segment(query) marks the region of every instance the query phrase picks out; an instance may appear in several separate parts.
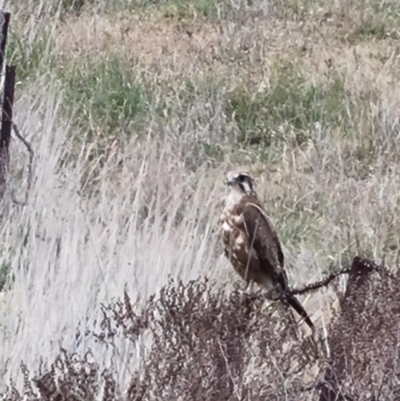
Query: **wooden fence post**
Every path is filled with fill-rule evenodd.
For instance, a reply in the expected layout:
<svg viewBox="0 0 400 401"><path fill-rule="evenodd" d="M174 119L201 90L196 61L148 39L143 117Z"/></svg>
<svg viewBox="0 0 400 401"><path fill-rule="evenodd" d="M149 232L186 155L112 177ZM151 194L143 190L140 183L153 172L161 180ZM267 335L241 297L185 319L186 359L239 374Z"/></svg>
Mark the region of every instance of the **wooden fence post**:
<svg viewBox="0 0 400 401"><path fill-rule="evenodd" d="M0 25L1 29L0 46L0 72L4 71L3 70L3 66L5 58L5 53L8 34L8 30L10 18L10 13L6 13L0 12Z"/></svg>
<svg viewBox="0 0 400 401"><path fill-rule="evenodd" d="M16 66L14 65L10 66L6 65L5 78L4 92L2 113L1 130L1 147L8 149L11 137L11 132L13 117L13 106L14 98L15 80Z"/></svg>
<svg viewBox="0 0 400 401"><path fill-rule="evenodd" d="M15 66L6 66L5 70L4 85L4 93L3 100L1 104L2 108L2 115L0 141L0 196L3 197L6 187L7 177L7 173L9 165L9 147L11 135L12 121L12 111L14 98L15 78ZM10 17L10 13L6 13L0 12L1 37L0 38L0 73L2 73L5 59L6 47Z"/></svg>

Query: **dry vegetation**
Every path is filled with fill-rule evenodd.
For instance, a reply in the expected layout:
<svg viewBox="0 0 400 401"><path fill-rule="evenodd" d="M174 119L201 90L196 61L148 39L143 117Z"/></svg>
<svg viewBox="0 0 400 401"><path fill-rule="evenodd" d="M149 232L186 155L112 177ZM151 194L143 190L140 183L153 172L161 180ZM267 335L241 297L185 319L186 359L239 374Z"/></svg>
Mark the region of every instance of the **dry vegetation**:
<svg viewBox="0 0 400 401"><path fill-rule="evenodd" d="M16 123L35 150L33 180L27 207L15 206L7 196L1 206L0 294L0 393L15 401L22 395L46 399L100 399L106 387L105 399L180 399L185 400L315 399L315 393L303 391L322 377L324 361L303 353L305 344L288 339L285 326L274 320L260 293L254 298L235 289L235 278L223 257L217 222L224 193L222 175L229 166L245 165L258 177L258 190L277 227L284 246L291 284L302 285L319 279L326 273L349 264L356 253L397 267L400 256L399 200L400 72L400 2L393 0L248 0L134 0L16 0L2 5L12 13L8 60L18 65ZM332 287L300 299L320 330L329 330L337 299ZM22 199L26 186L27 155L18 142L12 142L12 191ZM337 289L343 292L345 279L337 280ZM291 367L290 358L296 354L298 363ZM211 282L198 280L206 275Z"/></svg>

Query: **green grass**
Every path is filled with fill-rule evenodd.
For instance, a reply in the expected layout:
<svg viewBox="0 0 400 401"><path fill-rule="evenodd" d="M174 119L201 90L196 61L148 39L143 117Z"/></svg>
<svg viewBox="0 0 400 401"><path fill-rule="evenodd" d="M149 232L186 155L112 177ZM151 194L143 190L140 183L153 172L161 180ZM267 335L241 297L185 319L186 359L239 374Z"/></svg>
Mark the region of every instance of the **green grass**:
<svg viewBox="0 0 400 401"><path fill-rule="evenodd" d="M166 18L176 20L180 20L190 18L197 15L204 17L207 17L212 19L216 19L220 16L222 11L226 8L226 5L216 0L193 0L189 1L181 0L170 0L160 5L161 14Z"/></svg>
<svg viewBox="0 0 400 401"><path fill-rule="evenodd" d="M300 64L295 62L277 62L273 67L270 87L261 92L256 93L250 88L238 87L231 93L227 102L226 110L227 116L236 122L239 133L239 141L248 144L263 144L269 147L274 143L295 141L299 145L312 139L313 133L317 124L323 127L330 125L343 125L346 117L345 110L352 101L344 87L344 76L337 74L327 84L314 84L307 79Z"/></svg>
<svg viewBox="0 0 400 401"><path fill-rule="evenodd" d="M244 9L255 2L251 1L236 4L230 0L107 0L102 2L78 0L64 0L61 10L62 14L74 13L74 14L82 12L86 10L95 8L99 12L105 14L112 14L116 12L133 12L144 13L161 16L163 18L174 21L189 20L200 17L208 19L212 21L220 21L240 14L242 16L245 11Z"/></svg>
<svg viewBox="0 0 400 401"><path fill-rule="evenodd" d="M120 131L134 123L137 129L150 109L151 95L144 82L129 69L123 65L122 61L117 58L108 59L88 59L84 62L79 62L72 66L68 66L59 74L66 92L66 98L69 108L75 111L76 118L74 124L84 129L90 129L112 135L116 130Z"/></svg>
<svg viewBox="0 0 400 401"><path fill-rule="evenodd" d="M383 40L391 37L398 38L399 36L398 30L400 27L400 8L399 10L399 14L395 16L392 16L385 13L377 11L376 14L369 15L364 19L359 22L356 26L353 32L350 36L351 39L358 39L364 41L373 40L371 39L379 40Z"/></svg>
<svg viewBox="0 0 400 401"><path fill-rule="evenodd" d="M1 262L0 265L0 291L2 291L4 289L10 275L11 268L9 263L3 262Z"/></svg>
<svg viewBox="0 0 400 401"><path fill-rule="evenodd" d="M376 94L367 89L363 92L351 91L345 88L346 70L332 70L327 77L315 83L305 74L305 66L299 62L279 61L273 64L269 87L259 93L251 88L240 86L234 89L227 98L226 107L227 118L236 125L238 142L246 148L253 145L262 156L261 160L268 163L280 160L285 149L305 146L309 143L318 143L328 136L346 138L354 144L355 148L352 153L352 162L357 162L358 172L363 176L368 173L368 168L379 156L376 145L380 130L378 118L371 118L371 108L379 104Z"/></svg>
<svg viewBox="0 0 400 401"><path fill-rule="evenodd" d="M324 0L272 0L271 4L280 17L286 17L290 15L295 15L296 17L303 18L308 16L314 11L320 7L324 4L329 3Z"/></svg>
<svg viewBox="0 0 400 401"><path fill-rule="evenodd" d="M318 226L315 216L308 212L303 210L291 211L290 212L281 210L279 225L280 238L287 245L295 248L306 241L313 237Z"/></svg>
<svg viewBox="0 0 400 401"><path fill-rule="evenodd" d="M40 9L40 18L54 18L63 20L69 16L79 16L85 12L106 12L114 10L123 10L129 5L136 3L136 0L62 0L45 2L38 0L26 0L23 2L15 2L15 11L19 13L37 13Z"/></svg>
<svg viewBox="0 0 400 401"><path fill-rule="evenodd" d="M400 3L395 0L352 0L336 5L330 2L323 0L273 0L272 4L278 16L283 19L307 20L314 19L325 24L336 25L342 38L353 42L373 40L383 40L391 37L398 38L400 25Z"/></svg>
<svg viewBox="0 0 400 401"><path fill-rule="evenodd" d="M134 11L138 12L149 11L153 11L157 10L163 17L176 20L191 18L197 16L216 18L220 15L222 10L228 9L230 2L225 0L187 0L189 1L181 0L108 0L100 2L93 0L63 0L57 10L64 16L70 14L77 14L91 9L95 9L101 13L108 14L116 12L130 12Z"/></svg>
<svg viewBox="0 0 400 401"><path fill-rule="evenodd" d="M61 14L66 13L77 13L81 12L83 8L91 3L93 4L95 3L94 1L82 0L62 0L59 4L59 10Z"/></svg>
<svg viewBox="0 0 400 401"><path fill-rule="evenodd" d="M27 32L21 35L12 31L8 38L6 56L9 64L15 64L17 67L17 79L25 84L41 75L45 75L53 69L56 64L55 47L54 41L50 32L44 28L33 32L28 39L26 36Z"/></svg>

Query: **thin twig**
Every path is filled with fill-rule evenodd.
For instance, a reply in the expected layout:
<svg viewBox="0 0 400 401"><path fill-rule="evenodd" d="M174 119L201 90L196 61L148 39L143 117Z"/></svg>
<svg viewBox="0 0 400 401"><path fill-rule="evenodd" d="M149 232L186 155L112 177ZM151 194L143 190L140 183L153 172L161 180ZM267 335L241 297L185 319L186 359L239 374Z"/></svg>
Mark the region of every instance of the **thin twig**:
<svg viewBox="0 0 400 401"><path fill-rule="evenodd" d="M34 152L31 145L29 143L20 133L17 125L13 121L12 126L12 128L14 133L17 138L21 141L28 151L29 155L28 167L27 188L25 194L25 200L21 202L17 200L12 190L11 194L11 198L13 202L17 205L24 206L26 206L28 201L30 186L31 188L32 178L32 169L34 156Z"/></svg>

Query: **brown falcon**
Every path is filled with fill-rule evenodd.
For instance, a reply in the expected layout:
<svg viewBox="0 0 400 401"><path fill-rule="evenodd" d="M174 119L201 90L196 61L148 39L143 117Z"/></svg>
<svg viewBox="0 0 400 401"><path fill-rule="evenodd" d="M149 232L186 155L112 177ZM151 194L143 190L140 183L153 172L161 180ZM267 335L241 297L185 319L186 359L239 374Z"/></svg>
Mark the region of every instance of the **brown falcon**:
<svg viewBox="0 0 400 401"><path fill-rule="evenodd" d="M248 173L232 171L227 174L226 184L230 187L230 191L226 199L224 211L221 217L222 222L223 238L225 249L225 254L238 274L248 283L254 282L269 290L277 289L283 303L292 307L305 321L310 328L314 328L312 321L296 297L288 293L288 282L286 273L284 269L284 257L278 236L272 223L266 214L260 202L254 189L254 180Z"/></svg>

